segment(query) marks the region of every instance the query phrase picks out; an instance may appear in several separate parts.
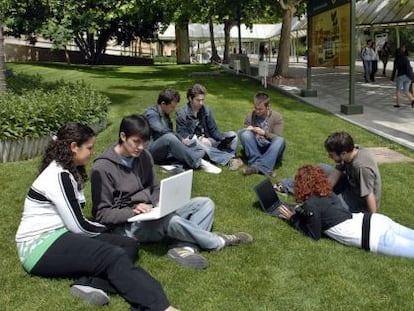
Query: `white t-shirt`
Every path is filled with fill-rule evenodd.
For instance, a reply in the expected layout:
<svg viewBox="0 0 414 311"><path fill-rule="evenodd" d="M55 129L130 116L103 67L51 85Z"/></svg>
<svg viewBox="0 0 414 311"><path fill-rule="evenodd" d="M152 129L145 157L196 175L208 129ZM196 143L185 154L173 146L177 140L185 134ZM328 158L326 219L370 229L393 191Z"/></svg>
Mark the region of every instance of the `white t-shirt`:
<svg viewBox="0 0 414 311"><path fill-rule="evenodd" d="M361 56L364 61L371 61L375 59L375 54L374 50L370 47L364 47L362 51Z"/></svg>
<svg viewBox="0 0 414 311"><path fill-rule="evenodd" d="M339 224L328 229L324 233L331 238L341 243L349 246L353 246L361 248L362 238L362 229L363 213L352 213L352 219L349 219ZM383 215L374 213L371 217L370 234L370 251L375 252L377 251L378 242L382 232L383 232L383 223L388 222L388 217Z"/></svg>

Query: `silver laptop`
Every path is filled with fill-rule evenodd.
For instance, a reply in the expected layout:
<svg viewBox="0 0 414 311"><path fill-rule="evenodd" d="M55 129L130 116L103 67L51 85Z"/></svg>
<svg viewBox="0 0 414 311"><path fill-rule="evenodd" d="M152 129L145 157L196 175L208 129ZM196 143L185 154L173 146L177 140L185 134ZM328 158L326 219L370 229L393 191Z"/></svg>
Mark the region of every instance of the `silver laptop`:
<svg viewBox="0 0 414 311"><path fill-rule="evenodd" d="M183 172L161 180L160 189L160 194L158 206L152 208L152 210L146 213L139 214L128 219L128 222L154 220L159 219L173 212L182 207L190 201L191 197L192 186L193 170L188 170Z"/></svg>

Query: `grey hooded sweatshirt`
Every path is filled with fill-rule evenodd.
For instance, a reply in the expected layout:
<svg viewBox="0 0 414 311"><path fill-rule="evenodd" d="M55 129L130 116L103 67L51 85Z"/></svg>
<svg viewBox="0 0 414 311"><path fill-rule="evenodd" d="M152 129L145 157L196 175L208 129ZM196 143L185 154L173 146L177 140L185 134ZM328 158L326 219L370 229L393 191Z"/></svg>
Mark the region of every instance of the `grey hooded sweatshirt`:
<svg viewBox="0 0 414 311"><path fill-rule="evenodd" d="M131 169L122 162L121 156L114 151L115 144L108 149L96 158L93 164L91 174L91 185L93 206L92 213L97 221L110 227L116 225L126 223L127 219L135 215L133 211L134 206L139 203L147 203L155 205L158 203L160 187L155 173L153 159L148 151L143 150L139 157L133 159L133 164Z"/></svg>

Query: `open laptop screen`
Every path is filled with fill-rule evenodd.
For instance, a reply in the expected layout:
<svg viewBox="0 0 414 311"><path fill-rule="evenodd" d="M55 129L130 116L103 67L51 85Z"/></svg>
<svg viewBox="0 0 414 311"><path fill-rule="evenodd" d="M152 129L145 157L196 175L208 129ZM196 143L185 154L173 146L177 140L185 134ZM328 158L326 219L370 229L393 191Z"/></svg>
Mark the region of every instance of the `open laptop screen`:
<svg viewBox="0 0 414 311"><path fill-rule="evenodd" d="M270 180L270 179L267 178L255 186L254 189L260 204L263 210L268 213L272 211L281 205L282 203L276 193Z"/></svg>

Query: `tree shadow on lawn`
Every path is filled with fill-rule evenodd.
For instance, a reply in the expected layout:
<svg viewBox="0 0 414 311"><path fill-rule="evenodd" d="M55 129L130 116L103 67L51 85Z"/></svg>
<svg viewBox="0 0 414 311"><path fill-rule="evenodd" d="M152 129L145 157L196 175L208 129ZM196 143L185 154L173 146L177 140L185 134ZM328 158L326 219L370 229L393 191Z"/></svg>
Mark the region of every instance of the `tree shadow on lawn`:
<svg viewBox="0 0 414 311"><path fill-rule="evenodd" d="M168 79L180 78L184 75L187 76L194 72L221 70L216 66L208 64L200 65L188 65L184 66L180 65L169 65L135 66L103 65L70 65L63 63L30 63L31 66L56 69L59 70L73 70L94 75L101 78L128 79L136 80L143 79L147 80L148 79L154 78L154 74L161 74ZM131 72L130 68L141 68L141 72ZM104 76L100 74L104 72Z"/></svg>
<svg viewBox="0 0 414 311"><path fill-rule="evenodd" d="M229 89L243 89L244 93L248 89L252 89L252 94L249 94L249 98L253 96L255 92L260 91L270 93L272 101L272 105L276 111L280 110L283 115L283 110L290 111L297 111L303 113L310 112L328 116L333 114L322 109L305 104L297 99L293 98L274 88L265 89L259 82L252 78L243 76L237 76L227 72L217 76L192 76L191 74L195 72L211 71L218 71L222 69L214 65L207 64L201 65L169 65L135 66L101 65L94 66L88 65L70 65L63 63L30 63L31 66L61 70L73 70L88 74L90 79L115 79L108 88L102 90L102 93L110 97L114 104L119 105L134 97L134 95L116 94L107 90L146 91L151 91L158 92L167 86L171 86L178 89L186 89L194 83L201 83L205 85L207 89L217 89L216 94L220 95L220 89L216 88L225 83L226 87L222 87L222 90ZM158 83L151 85L143 85L139 82L150 83L158 80ZM167 83L163 83L160 77L165 77ZM131 72L139 67L138 72ZM116 81L123 81L118 86ZM131 83L137 83L133 87Z"/></svg>

